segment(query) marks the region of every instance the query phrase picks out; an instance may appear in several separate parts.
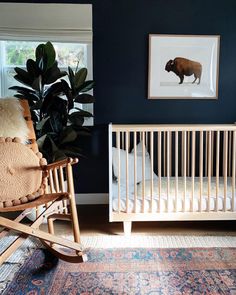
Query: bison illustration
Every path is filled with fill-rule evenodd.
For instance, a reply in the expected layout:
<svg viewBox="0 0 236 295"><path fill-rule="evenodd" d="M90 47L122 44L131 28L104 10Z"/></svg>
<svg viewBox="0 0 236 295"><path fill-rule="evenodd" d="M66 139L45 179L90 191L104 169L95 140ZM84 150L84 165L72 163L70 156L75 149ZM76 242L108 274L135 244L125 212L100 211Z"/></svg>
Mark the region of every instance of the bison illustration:
<svg viewBox="0 0 236 295"><path fill-rule="evenodd" d="M166 63L165 70L168 72L172 71L173 72L180 78L180 80L179 84L182 84L184 80L184 76L189 76L194 75L195 80L191 83L195 83L198 78L198 84L200 84L202 71L202 65L198 62L194 61L184 58L180 57L176 57L174 60L170 60Z"/></svg>

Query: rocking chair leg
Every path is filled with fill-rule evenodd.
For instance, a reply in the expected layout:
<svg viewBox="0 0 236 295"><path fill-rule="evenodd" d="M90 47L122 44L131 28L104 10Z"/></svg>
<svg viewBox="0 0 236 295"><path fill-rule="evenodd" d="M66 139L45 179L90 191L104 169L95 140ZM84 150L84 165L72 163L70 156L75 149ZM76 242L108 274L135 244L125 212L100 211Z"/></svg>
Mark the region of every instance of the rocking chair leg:
<svg viewBox="0 0 236 295"><path fill-rule="evenodd" d="M47 243L47 247L50 251L53 248L49 247L54 243L56 244L60 244L68 248L75 249L77 253L77 256L68 257L65 255L58 253L54 248L52 252L59 257L67 261L76 262L85 261L86 257L81 251L80 245L76 243L59 238L47 233L40 231L37 229L42 222L45 217L46 216L54 211L54 209L58 206L58 202L55 202L47 206L49 207L33 222L30 227L22 224L18 223L26 214L29 210L28 209L23 212L13 221L6 218L0 217L0 225L7 228L0 233L2 237L8 232L8 229L18 230L22 233L0 256L0 265L22 244L27 236L30 235L41 238L44 242L43 244ZM82 258L78 256L82 254ZM67 244L70 243L72 247ZM49 238L45 238L45 234L47 237ZM48 221L51 219L49 217ZM48 243L45 241L49 241ZM40 233L40 235L37 234Z"/></svg>
<svg viewBox="0 0 236 295"><path fill-rule="evenodd" d="M80 234L78 218L76 206L74 191L73 178L72 171L72 167L70 164L67 166L68 188L70 193L70 197L69 200L71 212L72 222L74 237L74 241L78 243L80 243Z"/></svg>
<svg viewBox="0 0 236 295"><path fill-rule="evenodd" d="M66 240L62 238L54 236L48 233L42 231L35 228L30 227L26 225L20 224L3 217L0 217L0 224L4 226L5 227L19 231L25 234L40 238L49 242L55 243L65 247L73 249L78 251L81 252L81 245L76 243L69 240Z"/></svg>
<svg viewBox="0 0 236 295"><path fill-rule="evenodd" d="M27 237L27 235L22 234L19 236L1 253L0 258L0 265L10 257L14 251L18 249L25 240ZM26 215L27 217L28 212L32 210L29 209L27 209L20 214L13 220L16 222L20 222ZM4 228L0 234L0 238L2 238L8 234L9 233L9 229L8 228Z"/></svg>

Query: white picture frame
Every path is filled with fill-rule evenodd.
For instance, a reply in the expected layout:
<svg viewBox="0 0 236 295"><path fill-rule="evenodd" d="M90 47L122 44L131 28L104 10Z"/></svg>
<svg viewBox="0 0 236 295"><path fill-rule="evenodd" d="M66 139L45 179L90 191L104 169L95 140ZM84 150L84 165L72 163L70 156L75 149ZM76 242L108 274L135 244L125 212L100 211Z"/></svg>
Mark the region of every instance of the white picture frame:
<svg viewBox="0 0 236 295"><path fill-rule="evenodd" d="M218 99L218 94L219 59L219 53L220 35L175 35L149 34L149 62L148 85L148 99Z"/></svg>

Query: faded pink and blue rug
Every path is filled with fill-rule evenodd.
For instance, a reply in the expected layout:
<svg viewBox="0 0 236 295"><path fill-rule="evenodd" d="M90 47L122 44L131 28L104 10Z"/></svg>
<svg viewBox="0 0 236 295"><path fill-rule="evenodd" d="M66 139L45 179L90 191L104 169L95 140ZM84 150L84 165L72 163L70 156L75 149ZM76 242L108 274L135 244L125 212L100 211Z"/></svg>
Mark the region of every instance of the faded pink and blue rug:
<svg viewBox="0 0 236 295"><path fill-rule="evenodd" d="M3 294L12 295L26 294L29 295L44 294L63 295L114 294L169 294L173 295L186 294L192 294L196 295L205 294L213 295L220 294L236 294L236 248L189 248L167 249L128 248L124 249L94 249L88 250L88 262L80 264L72 264L57 260L44 250L36 250L20 269L13 280Z"/></svg>

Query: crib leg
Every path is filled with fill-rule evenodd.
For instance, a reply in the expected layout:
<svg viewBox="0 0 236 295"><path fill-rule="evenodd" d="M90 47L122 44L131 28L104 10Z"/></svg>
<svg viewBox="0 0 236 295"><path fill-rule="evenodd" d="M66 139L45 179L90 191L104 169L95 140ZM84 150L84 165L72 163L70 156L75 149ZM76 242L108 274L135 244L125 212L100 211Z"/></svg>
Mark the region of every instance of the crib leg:
<svg viewBox="0 0 236 295"><path fill-rule="evenodd" d="M124 235L128 236L131 235L132 222L130 221L124 221L123 223Z"/></svg>

